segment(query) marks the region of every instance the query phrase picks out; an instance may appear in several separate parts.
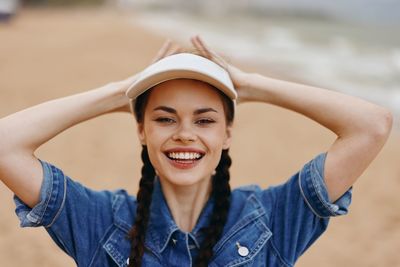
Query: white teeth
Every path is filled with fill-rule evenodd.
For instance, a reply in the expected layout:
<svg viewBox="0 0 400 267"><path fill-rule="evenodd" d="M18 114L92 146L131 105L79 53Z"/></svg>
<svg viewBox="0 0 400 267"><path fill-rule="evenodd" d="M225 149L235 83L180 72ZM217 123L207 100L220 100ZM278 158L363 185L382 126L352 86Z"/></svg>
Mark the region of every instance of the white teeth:
<svg viewBox="0 0 400 267"><path fill-rule="evenodd" d="M168 157L175 159L186 159L184 160L193 159L197 159L201 157L201 155L200 153L186 152L170 152L169 154L168 152Z"/></svg>

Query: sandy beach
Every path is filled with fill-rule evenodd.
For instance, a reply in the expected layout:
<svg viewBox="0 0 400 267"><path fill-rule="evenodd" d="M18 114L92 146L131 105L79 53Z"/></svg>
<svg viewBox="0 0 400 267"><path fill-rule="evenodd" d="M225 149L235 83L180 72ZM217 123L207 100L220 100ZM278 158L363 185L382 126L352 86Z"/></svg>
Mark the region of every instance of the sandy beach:
<svg viewBox="0 0 400 267"><path fill-rule="evenodd" d="M129 76L143 69L151 60L165 39L133 23L130 14L104 9L25 9L8 25L0 25L0 117L45 101L85 91ZM386 145L377 158L365 172L354 187L352 205L347 216L332 219L327 231L299 260L297 266L351 267L358 266L400 266L398 254L400 247L400 139L399 134L393 132ZM245 104L239 106L235 123L234 140L231 152L233 160L232 173L232 187L248 184L258 184L264 188L283 182L319 153L327 150L336 137L333 133L314 122L298 114L266 104ZM109 189L126 188L131 194L136 194L141 165L134 118L128 114L115 113L100 117L67 130L40 148L35 155L56 165L71 177L94 189ZM26 266L58 266L62 267L75 266L73 260L59 249L43 229L22 229L14 212L13 194L0 182L0 265L9 267ZM255 69L268 76L268 69ZM255 67L246 65L241 67L248 70Z"/></svg>

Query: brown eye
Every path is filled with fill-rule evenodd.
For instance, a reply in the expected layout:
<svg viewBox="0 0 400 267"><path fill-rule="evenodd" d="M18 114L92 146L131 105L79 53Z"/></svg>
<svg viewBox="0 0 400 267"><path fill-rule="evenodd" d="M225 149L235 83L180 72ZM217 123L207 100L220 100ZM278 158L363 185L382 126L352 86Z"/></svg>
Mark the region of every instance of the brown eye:
<svg viewBox="0 0 400 267"><path fill-rule="evenodd" d="M173 119L165 117L161 117L156 119L155 120L155 121L160 123L167 124L174 123L175 121Z"/></svg>
<svg viewBox="0 0 400 267"><path fill-rule="evenodd" d="M215 123L215 121L211 119L201 119L199 120L198 121L197 119L196 124L205 125Z"/></svg>

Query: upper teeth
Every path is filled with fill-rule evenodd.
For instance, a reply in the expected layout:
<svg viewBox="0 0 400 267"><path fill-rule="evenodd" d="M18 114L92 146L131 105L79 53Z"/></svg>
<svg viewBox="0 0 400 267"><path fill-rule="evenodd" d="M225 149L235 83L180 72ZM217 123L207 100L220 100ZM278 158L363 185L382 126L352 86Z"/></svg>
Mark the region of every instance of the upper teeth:
<svg viewBox="0 0 400 267"><path fill-rule="evenodd" d="M168 155L170 158L179 159L197 159L201 157L202 156L198 153L186 152L172 152L168 153Z"/></svg>

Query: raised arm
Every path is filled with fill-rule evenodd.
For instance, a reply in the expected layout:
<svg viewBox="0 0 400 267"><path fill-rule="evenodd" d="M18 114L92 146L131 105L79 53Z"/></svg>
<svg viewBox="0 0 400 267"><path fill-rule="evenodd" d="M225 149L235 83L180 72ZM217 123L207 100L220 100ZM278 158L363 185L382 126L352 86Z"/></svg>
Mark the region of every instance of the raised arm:
<svg viewBox="0 0 400 267"><path fill-rule="evenodd" d="M18 112L1 119L0 120L0 179L21 199L29 206L32 207L38 202L40 189L43 177L41 164L34 155L35 150L40 146L63 131L79 123L103 114L114 111L129 111L128 100L125 94L126 86L130 84L129 80L113 83L82 93L46 102Z"/></svg>
<svg viewBox="0 0 400 267"><path fill-rule="evenodd" d="M328 150L325 166L325 181L331 201L335 201L349 189L377 155L386 141L392 125L392 115L387 109L354 97L328 90L269 78L256 74L249 74L246 95L242 97L244 101L260 101L280 106L302 114L319 123L335 133L337 138Z"/></svg>
<svg viewBox="0 0 400 267"><path fill-rule="evenodd" d="M324 89L275 79L252 73L246 73L228 64L205 45L199 37L194 37L191 42L200 50L211 59L227 68L239 95L239 103L252 101L263 102L279 106L302 114L328 128L336 134L337 138L329 149L325 164L325 181L331 201L335 201L349 189L377 155L386 141L390 132L392 124L392 115L387 109L355 97Z"/></svg>
<svg viewBox="0 0 400 267"><path fill-rule="evenodd" d="M41 164L35 156L34 153L37 148L65 130L79 123L101 115L107 113L119 111L130 112L129 101L126 95L126 91L136 78L136 74L124 80L110 83L101 87L82 93L46 102L21 111L0 119L0 180L22 200L26 204L31 207L35 206L38 202L43 176ZM167 40L153 59L153 62L158 60L166 56L179 52L181 48L169 40Z"/></svg>

